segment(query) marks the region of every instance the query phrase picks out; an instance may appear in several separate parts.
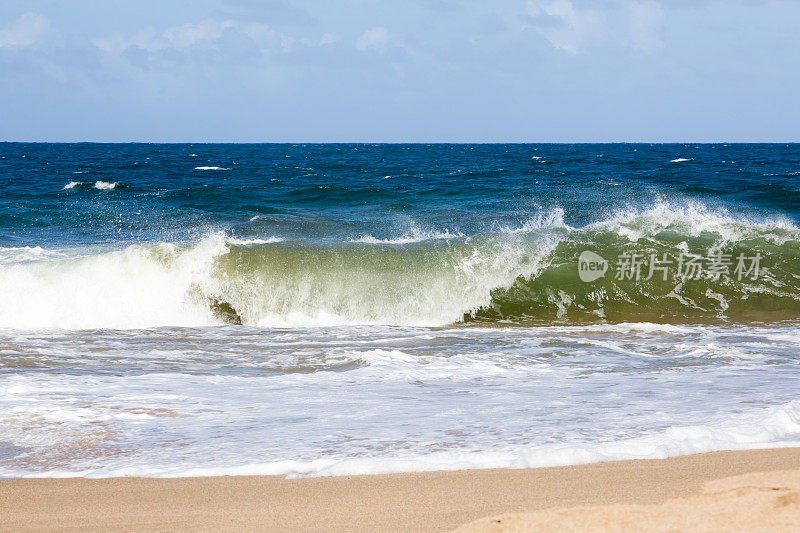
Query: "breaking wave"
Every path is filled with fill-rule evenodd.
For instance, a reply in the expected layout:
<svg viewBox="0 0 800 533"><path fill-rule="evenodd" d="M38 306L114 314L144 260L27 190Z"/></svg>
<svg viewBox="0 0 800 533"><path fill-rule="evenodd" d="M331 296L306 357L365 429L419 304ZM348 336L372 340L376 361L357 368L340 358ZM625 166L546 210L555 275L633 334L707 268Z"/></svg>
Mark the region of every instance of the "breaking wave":
<svg viewBox="0 0 800 533"><path fill-rule="evenodd" d="M694 203L681 205L658 203L646 209L624 209L601 221L577 229L564 224L561 209L537 216L521 226L468 236L452 233L401 236L395 239L360 238L355 241L324 244L283 241L278 237L243 241L214 233L193 244L145 244L92 256L57 258L40 249L20 249L18 261L13 260L14 249L3 249L4 262L0 266L0 290L6 303L0 309L0 328L136 328L160 326L199 326L229 323L268 327L355 324L440 326L467 320L492 323L598 321L700 322L710 320L768 321L800 318L800 229L788 219L749 219ZM758 278L734 276L687 278L654 276L643 280L618 279L611 273L587 284L580 280L577 270L578 256L587 249L614 264L618 257L634 254L641 257L716 254L762 258Z"/></svg>

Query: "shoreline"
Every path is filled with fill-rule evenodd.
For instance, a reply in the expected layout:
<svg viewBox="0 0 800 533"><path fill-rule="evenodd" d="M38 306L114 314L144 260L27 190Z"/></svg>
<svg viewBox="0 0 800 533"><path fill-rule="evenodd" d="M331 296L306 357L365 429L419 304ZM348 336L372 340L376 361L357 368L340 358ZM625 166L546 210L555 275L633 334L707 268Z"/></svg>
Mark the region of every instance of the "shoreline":
<svg viewBox="0 0 800 533"><path fill-rule="evenodd" d="M147 530L243 530L447 531L482 518L512 513L528 513L545 509L622 504L658 505L672 499L697 495L706 482L749 473L800 469L800 447L757 450L715 452L660 459L616 461L572 466L525 469L467 470L289 479L279 476L228 476L185 478L32 478L0 480L0 530L90 529Z"/></svg>

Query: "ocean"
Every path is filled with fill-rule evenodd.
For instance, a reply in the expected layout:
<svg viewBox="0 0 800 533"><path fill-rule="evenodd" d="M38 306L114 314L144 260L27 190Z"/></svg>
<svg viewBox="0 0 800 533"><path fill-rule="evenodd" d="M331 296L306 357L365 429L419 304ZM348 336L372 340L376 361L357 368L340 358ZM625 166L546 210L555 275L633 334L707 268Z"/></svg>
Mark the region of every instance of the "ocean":
<svg viewBox="0 0 800 533"><path fill-rule="evenodd" d="M0 477L182 476L248 474L337 475L476 468L556 466L618 459L657 458L705 451L800 446L800 144L40 144L0 143Z"/></svg>

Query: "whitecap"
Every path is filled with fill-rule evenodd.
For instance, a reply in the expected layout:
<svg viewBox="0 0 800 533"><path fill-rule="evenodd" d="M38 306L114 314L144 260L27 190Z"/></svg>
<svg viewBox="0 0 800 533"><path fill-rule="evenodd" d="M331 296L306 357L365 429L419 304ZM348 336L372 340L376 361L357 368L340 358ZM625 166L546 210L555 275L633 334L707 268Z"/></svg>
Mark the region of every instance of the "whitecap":
<svg viewBox="0 0 800 533"><path fill-rule="evenodd" d="M559 228L569 230L574 229L565 224L564 219L565 211L561 208L555 208L547 212L537 214L530 218L519 227L515 228L504 226L500 227L499 232L508 234L525 233L533 232L544 229L555 229Z"/></svg>
<svg viewBox="0 0 800 533"><path fill-rule="evenodd" d="M248 239L240 239L229 237L225 240L230 244L241 246L279 243L284 241L282 237L272 236L265 239L254 238Z"/></svg>
<svg viewBox="0 0 800 533"><path fill-rule="evenodd" d="M800 232L800 228L787 218L778 216L768 217L736 217L726 209L721 208L715 209L697 201L675 202L658 199L653 205L646 208L637 208L631 207L618 209L609 218L580 228L580 230L599 231L613 231L633 241L668 230L676 231L689 236L698 236L704 233L718 234L724 242L732 242L758 235L780 244L789 239L798 239Z"/></svg>
<svg viewBox="0 0 800 533"><path fill-rule="evenodd" d="M349 241L366 244L405 244L421 242L429 240L448 239L452 239L464 237L464 235L458 232L453 233L448 230L440 232L428 232L419 230L415 230L394 238L389 238L383 239L377 238L370 234L365 234L355 238L351 238Z"/></svg>
<svg viewBox="0 0 800 533"><path fill-rule="evenodd" d="M61 258L64 257L64 253L45 249L40 246L25 246L23 247L14 247L4 248L0 247L0 264L23 263Z"/></svg>

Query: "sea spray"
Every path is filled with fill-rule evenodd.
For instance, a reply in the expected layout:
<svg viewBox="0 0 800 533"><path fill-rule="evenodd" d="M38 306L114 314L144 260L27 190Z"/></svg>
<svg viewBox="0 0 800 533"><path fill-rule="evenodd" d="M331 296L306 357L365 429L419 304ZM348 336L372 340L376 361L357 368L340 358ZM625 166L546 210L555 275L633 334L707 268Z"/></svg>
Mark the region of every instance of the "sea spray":
<svg viewBox="0 0 800 533"><path fill-rule="evenodd" d="M606 145L97 144L0 143L0 370L0 476L175 476L227 474L328 475L464 468L527 467L630 458L651 458L714 450L790 446L800 442L798 399L799 192L797 178L800 144L694 145L623 144Z"/></svg>
<svg viewBox="0 0 800 533"><path fill-rule="evenodd" d="M193 244L135 245L123 250L74 259L31 261L30 253L23 254L24 262L0 265L0 286L20 304L0 310L0 327L120 328L235 323L264 326L305 326L333 324L367 324L440 326L461 321L543 322L605 320L620 322L635 320L686 322L720 319L747 320L781 320L800 316L800 291L795 273L800 271L800 229L784 219L743 219L693 203L677 206L659 202L648 208L614 213L609 219L575 229L562 223L563 211L537 216L517 229L467 236L433 233L380 241L359 239L327 244L285 242L279 237L240 239L216 232ZM609 274L585 284L578 274L578 257L588 250L614 264L622 256L670 258L674 271L638 279L619 279ZM727 257L760 257L759 278L737 276L681 278L676 270L679 256L690 253L702 257L715 250Z"/></svg>

